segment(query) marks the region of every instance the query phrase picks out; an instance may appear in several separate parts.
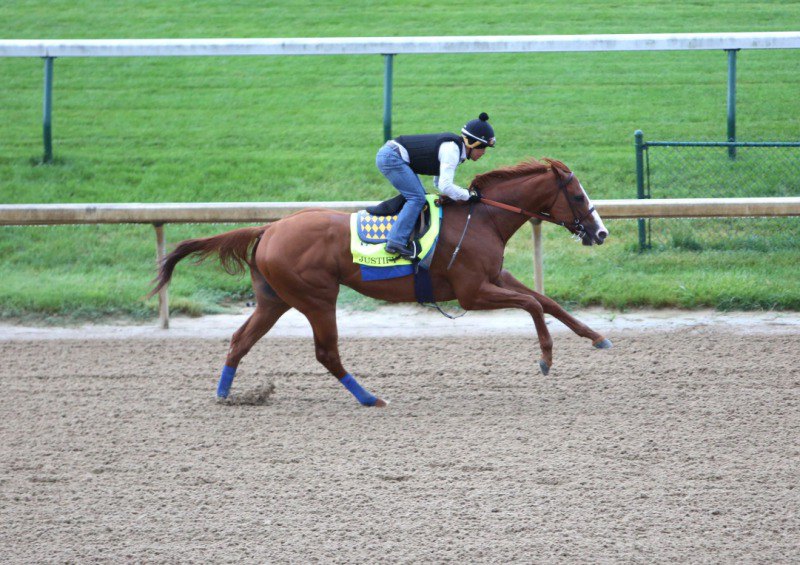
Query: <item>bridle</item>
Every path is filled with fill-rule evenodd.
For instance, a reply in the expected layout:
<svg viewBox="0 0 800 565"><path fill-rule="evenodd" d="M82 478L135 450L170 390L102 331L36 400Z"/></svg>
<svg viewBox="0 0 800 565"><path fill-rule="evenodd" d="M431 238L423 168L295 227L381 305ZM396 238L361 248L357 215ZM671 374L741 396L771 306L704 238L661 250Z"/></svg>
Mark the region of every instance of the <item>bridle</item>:
<svg viewBox="0 0 800 565"><path fill-rule="evenodd" d="M549 222L566 228L574 233L585 233L585 228L582 222L595 211L595 207L591 206L583 215L579 215L567 191L567 186L571 183L574 178L574 173L572 171L565 179L558 175L558 185L559 191L548 209L552 209L559 194L563 194L569 206L573 216L573 220L571 224L563 221L557 221L547 212L534 212L482 197L479 202L495 207L516 213L522 214L531 218Z"/></svg>
<svg viewBox="0 0 800 565"><path fill-rule="evenodd" d="M575 177L573 171L564 179L556 172L559 190L548 209L551 210L560 194L564 194L573 216L573 221L570 225L565 222L556 220L547 212L534 212L493 200L481 196L479 202L491 206L527 216L531 218L552 223L565 228L579 237L583 237L586 232L583 221L595 211L595 207L591 206L584 215L579 215L566 189ZM451 268L459 252L471 220L474 202L471 202L463 231L451 257L447 270ZM490 218L494 224L494 220L489 213Z"/></svg>

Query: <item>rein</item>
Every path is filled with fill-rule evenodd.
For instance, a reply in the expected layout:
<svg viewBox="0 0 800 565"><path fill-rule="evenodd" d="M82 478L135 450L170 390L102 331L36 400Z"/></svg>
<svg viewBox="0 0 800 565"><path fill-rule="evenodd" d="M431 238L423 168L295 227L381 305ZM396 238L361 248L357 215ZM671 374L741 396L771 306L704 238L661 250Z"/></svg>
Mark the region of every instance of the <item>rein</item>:
<svg viewBox="0 0 800 565"><path fill-rule="evenodd" d="M558 222L547 214L539 212L531 212L515 206L510 205L483 197L481 197L479 202L495 207L516 213L522 214L528 216L528 217L550 222L563 226L565 222Z"/></svg>

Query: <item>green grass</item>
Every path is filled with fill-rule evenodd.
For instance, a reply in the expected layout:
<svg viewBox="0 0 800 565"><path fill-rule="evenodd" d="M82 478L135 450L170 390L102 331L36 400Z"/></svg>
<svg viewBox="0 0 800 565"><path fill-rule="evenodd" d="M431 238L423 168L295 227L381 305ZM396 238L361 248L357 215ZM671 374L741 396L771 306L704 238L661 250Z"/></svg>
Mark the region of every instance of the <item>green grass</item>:
<svg viewBox="0 0 800 565"><path fill-rule="evenodd" d="M56 59L54 87L54 165L40 165L42 62L37 59L0 59L0 201L5 203L380 200L394 193L374 166L374 154L382 142L383 59L378 56L340 57L112 58ZM648 139L721 140L725 137L727 58L724 52L645 52L400 56L395 59L393 133L453 130L485 109L491 115L500 144L481 161L461 166L457 180L464 184L472 175L534 156L558 157L574 170L594 199L635 196L633 131L641 128ZM800 28L800 2L573 2L563 6L539 1L452 5L415 1L394 5L383 2L193 2L188 10L183 3L73 1L4 3L0 8L0 36L9 38L307 37L350 36L638 33L793 30ZM714 250L697 237L684 237L678 244L647 254L637 253L635 222L607 222L613 235L604 247L588 249L574 244L564 232L546 226L546 291L570 305L600 304L612 307L658 306L799 309L800 301L795 246L766 250L760 245ZM136 226L67 226L42 228L0 227L0 317L154 317L155 303L142 301L153 273L154 237L152 228ZM738 57L738 138L797 140L800 126L796 92L800 91L800 54L797 50L743 51ZM172 309L191 314L217 311L248 296L248 281L226 275L213 266L181 265L170 290ZM526 282L532 283L529 230L525 228L510 244L506 265ZM225 231L229 225L167 225L170 242ZM370 305L345 291L343 299L364 308Z"/></svg>

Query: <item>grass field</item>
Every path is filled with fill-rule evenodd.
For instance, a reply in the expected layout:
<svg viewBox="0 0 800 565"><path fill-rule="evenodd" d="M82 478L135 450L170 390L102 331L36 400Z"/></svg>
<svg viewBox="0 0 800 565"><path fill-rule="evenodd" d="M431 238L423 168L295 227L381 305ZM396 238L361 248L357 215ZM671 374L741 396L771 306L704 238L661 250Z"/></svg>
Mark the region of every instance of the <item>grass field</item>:
<svg viewBox="0 0 800 565"><path fill-rule="evenodd" d="M374 154L382 142L383 58L378 56L339 57L111 58L56 60L54 87L54 165L40 165L42 62L37 59L0 59L0 201L7 203L378 200L394 194L374 165ZM399 56L395 59L393 133L455 130L481 111L489 112L498 135L498 147L479 162L461 166L456 180L465 185L474 174L532 157L551 156L570 165L594 199L635 197L633 131L641 128L649 139L723 140L726 128L727 57L724 52L605 53ZM574 2L562 7L540 1L455 6L413 0L396 6L381 2L90 2L11 2L0 6L1 38L287 37L769 31L800 29L800 2ZM652 306L800 309L797 245L765 252L762 246L720 250L679 247L639 254L634 221L608 222L612 235L604 247L587 249L574 245L565 232L546 227L546 292L569 305ZM149 226L82 226L42 228L0 227L0 316L10 318L154 316L156 303L142 301L154 268L154 234ZM738 69L737 132L740 140L796 140L800 137L800 51L741 51ZM210 266L198 267L181 266L170 291L172 309L193 314L218 311L248 295L249 285ZM529 229L525 228L510 242L506 265L526 282L532 282ZM166 232L170 242L231 229L231 225L169 225ZM365 305L349 292L342 300Z"/></svg>

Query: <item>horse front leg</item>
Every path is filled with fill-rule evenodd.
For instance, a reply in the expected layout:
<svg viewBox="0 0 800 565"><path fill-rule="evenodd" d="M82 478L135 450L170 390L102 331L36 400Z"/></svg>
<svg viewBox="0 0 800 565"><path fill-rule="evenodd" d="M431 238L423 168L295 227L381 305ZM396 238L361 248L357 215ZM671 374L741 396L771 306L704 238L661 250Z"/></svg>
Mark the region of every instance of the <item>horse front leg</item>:
<svg viewBox="0 0 800 565"><path fill-rule="evenodd" d="M528 294L532 296L542 305L544 312L556 318L575 333L580 336L591 340L593 346L599 349L608 349L612 347L612 342L571 315L560 305L554 300L527 287L515 278L510 272L502 270L499 281L501 286L524 294Z"/></svg>
<svg viewBox="0 0 800 565"><path fill-rule="evenodd" d="M546 376L552 366L552 350L553 342L544 318L544 310L542 304L532 295L507 288L485 281L481 285L477 291L466 296L458 296L460 305L466 310L486 310L510 308L519 308L528 312L532 317L537 333L542 354L539 364L540 370Z"/></svg>

